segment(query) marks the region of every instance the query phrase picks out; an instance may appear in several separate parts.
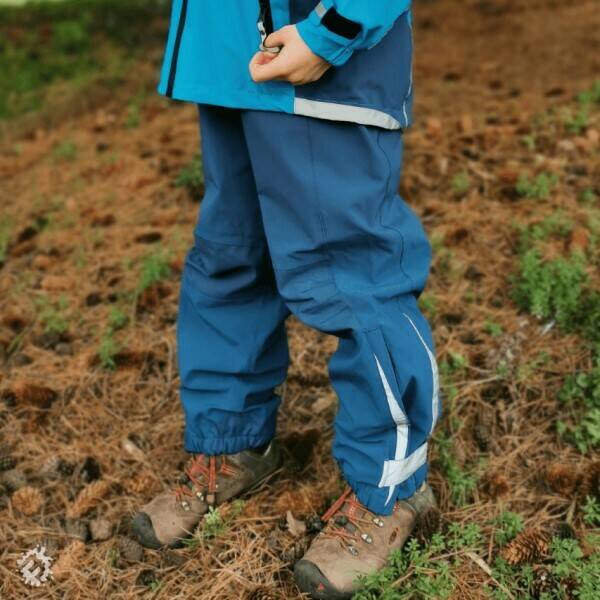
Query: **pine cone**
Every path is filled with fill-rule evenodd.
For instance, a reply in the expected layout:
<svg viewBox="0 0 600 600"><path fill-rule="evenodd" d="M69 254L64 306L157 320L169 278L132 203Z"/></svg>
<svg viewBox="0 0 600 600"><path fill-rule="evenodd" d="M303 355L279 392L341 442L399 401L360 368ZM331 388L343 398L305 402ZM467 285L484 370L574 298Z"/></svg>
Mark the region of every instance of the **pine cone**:
<svg viewBox="0 0 600 600"><path fill-rule="evenodd" d="M520 534L503 548L500 555L507 562L513 566L519 565L525 563L531 563L547 556L552 538L552 533L548 531L534 528L528 528Z"/></svg>
<svg viewBox="0 0 600 600"><path fill-rule="evenodd" d="M552 590L556 588L557 582L553 575L550 567L546 565L536 565L533 569L533 590L535 598L541 598L544 594L548 595Z"/></svg>
<svg viewBox="0 0 600 600"><path fill-rule="evenodd" d="M68 509L66 514L69 519L79 518L88 512L98 504L110 492L112 485L110 482L100 479L93 482L82 489L73 503Z"/></svg>
<svg viewBox="0 0 600 600"><path fill-rule="evenodd" d="M41 409L48 409L57 398L58 396L57 392L47 387L29 383L27 382L21 382L13 386L13 392L17 401L17 402Z"/></svg>
<svg viewBox="0 0 600 600"><path fill-rule="evenodd" d="M120 537L117 546L121 557L127 561L136 562L141 562L143 559L143 549L141 545L133 539L126 537Z"/></svg>
<svg viewBox="0 0 600 600"><path fill-rule="evenodd" d="M243 597L244 600L281 600L282 597L273 586L260 586L246 592Z"/></svg>
<svg viewBox="0 0 600 600"><path fill-rule="evenodd" d="M81 560L85 552L85 544L80 540L74 541L65 548L52 568L52 572L55 579L61 579L67 576L75 569L79 568Z"/></svg>
<svg viewBox="0 0 600 600"><path fill-rule="evenodd" d="M547 468L546 475L546 481L548 485L553 491L566 497L572 496L576 488L579 481L579 477L576 466L564 463L554 463Z"/></svg>
<svg viewBox="0 0 600 600"><path fill-rule="evenodd" d="M9 454L0 454L0 471L6 471L14 469L17 463L15 458Z"/></svg>
<svg viewBox="0 0 600 600"><path fill-rule="evenodd" d="M19 488L12 496L12 504L18 511L27 516L31 516L39 512L44 502L44 498L39 490L30 486Z"/></svg>

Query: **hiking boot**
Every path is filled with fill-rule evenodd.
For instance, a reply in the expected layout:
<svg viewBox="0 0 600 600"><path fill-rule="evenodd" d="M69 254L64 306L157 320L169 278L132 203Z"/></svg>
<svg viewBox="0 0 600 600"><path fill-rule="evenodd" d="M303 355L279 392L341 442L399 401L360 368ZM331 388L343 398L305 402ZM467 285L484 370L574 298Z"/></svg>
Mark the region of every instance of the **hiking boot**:
<svg viewBox="0 0 600 600"><path fill-rule="evenodd" d="M397 502L391 516L378 516L367 510L349 489L337 500L323 517L326 526L313 541L303 558L296 563L294 570L295 580L301 591L310 594L315 600L339 600L351 598L352 594L357 591L357 577L371 574L384 567L391 552L401 548L415 527L417 520L432 510L436 510L436 503L431 489L425 482L418 491L410 498Z"/></svg>
<svg viewBox="0 0 600 600"><path fill-rule="evenodd" d="M143 546L156 549L165 546L176 547L180 545L183 539L190 536L195 528L211 506L216 506L254 487L275 471L281 465L281 455L277 444L273 442L264 450L247 450L236 454L216 456L193 455L184 471L181 485L172 490L162 493L141 509L132 521L132 532Z"/></svg>

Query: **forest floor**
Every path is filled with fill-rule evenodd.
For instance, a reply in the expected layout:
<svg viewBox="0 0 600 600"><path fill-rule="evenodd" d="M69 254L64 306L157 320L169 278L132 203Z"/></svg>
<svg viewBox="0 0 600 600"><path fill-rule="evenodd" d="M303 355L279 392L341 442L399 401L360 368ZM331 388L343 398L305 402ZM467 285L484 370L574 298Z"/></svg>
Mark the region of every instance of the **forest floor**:
<svg viewBox="0 0 600 600"><path fill-rule="evenodd" d="M311 539L289 516L312 523L344 487L330 453L336 398L328 383L326 365L336 341L290 320L291 365L278 425L286 462L276 478L252 495L222 507L204 521L182 550L144 551L130 539L129 522L136 509L173 482L184 461L175 341L179 276L201 204L202 176L199 164L197 112L193 106L171 103L153 94L166 20L158 13L143 30L152 34L143 63L138 57L99 73L89 66L113 46L96 44L72 81L59 75L41 91L35 86L0 103L0 598L299 599L290 568ZM463 0L422 0L415 6L416 125L407 133L401 193L421 217L435 249L430 282L420 302L434 329L445 410L432 442L430 481L439 499L441 516L438 532L422 529L379 577L367 580L357 599L599 598L600 570L600 186L600 13L597 0ZM90 19L79 25L74 12L58 24L20 25L18 15L0 26L0 43L12 48L33 36L67 54L85 38ZM40 543L53 561L53 578L38 588L28 589L16 567L19 557ZM20 56L4 53L15 65Z"/></svg>

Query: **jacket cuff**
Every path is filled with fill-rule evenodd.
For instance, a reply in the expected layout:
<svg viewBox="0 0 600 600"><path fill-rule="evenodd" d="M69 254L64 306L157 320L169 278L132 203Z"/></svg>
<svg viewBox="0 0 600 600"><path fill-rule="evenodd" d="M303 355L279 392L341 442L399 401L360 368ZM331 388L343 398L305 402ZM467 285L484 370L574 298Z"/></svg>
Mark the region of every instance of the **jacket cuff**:
<svg viewBox="0 0 600 600"><path fill-rule="evenodd" d="M324 0L317 5L307 18L296 24L298 32L306 44L308 45L312 52L318 55L334 66L340 66L347 62L353 52L352 45L356 38L350 38L337 34L329 29L325 24L328 20L327 13L333 10L331 0Z"/></svg>

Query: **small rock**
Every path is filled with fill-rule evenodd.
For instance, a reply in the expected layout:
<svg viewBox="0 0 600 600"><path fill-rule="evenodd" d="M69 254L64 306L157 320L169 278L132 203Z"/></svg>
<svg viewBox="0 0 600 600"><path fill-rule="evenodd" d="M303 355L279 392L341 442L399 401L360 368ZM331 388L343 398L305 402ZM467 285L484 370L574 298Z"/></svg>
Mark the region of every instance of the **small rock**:
<svg viewBox="0 0 600 600"><path fill-rule="evenodd" d="M98 518L90 521L89 526L89 530L93 541L104 541L108 539L112 536L113 531L113 527L111 523L106 519Z"/></svg>

